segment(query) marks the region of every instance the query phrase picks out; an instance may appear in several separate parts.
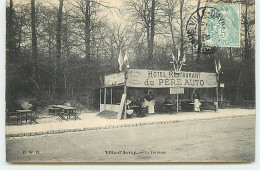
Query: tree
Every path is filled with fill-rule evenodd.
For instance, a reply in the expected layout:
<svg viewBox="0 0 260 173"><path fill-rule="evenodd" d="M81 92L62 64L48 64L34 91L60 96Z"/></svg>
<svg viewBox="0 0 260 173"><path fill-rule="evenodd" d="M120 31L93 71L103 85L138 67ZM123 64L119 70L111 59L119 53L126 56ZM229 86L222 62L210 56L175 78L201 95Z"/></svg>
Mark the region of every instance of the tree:
<svg viewBox="0 0 260 173"><path fill-rule="evenodd" d="M32 46L32 50L33 68L33 75L31 79L33 81L34 85L34 90L36 97L38 97L38 93L39 87L37 83L38 78L39 80L38 71L38 54L37 47L36 24L36 19L35 4L35 0L31 0L31 23L32 43L31 41Z"/></svg>
<svg viewBox="0 0 260 173"><path fill-rule="evenodd" d="M56 35L56 43L57 41L56 47L57 55L56 53L57 61L57 66L59 70L61 67L60 63L61 59L61 41L62 25L62 14L63 4L63 0L59 0L59 7L57 15L57 20Z"/></svg>
<svg viewBox="0 0 260 173"><path fill-rule="evenodd" d="M162 6L163 4L162 9L164 10L164 14L167 18L167 21L166 22L169 27L171 37L172 45L171 44L172 52L175 55L177 51L175 50L177 50L175 42L175 33L176 33L174 29L175 29L174 24L174 16L176 15L175 8L177 5L176 1L166 0L164 5L163 3ZM167 28L168 28L168 27L164 27Z"/></svg>
<svg viewBox="0 0 260 173"><path fill-rule="evenodd" d="M254 2L250 1L251 0L247 0L242 2L242 6L244 7L244 12L242 12L242 21L244 32L244 48L242 56L241 69L240 67L239 74L237 84L237 90L236 97L236 101L238 101L240 94L241 83L243 73L248 72L248 69L252 70L253 68L254 70L254 63L253 64L253 65L250 69L249 65L250 67L252 64L249 63L251 58L254 56L251 52L250 49L251 43L250 45L251 40L249 40L250 31L250 27L254 26L255 22L254 19L255 18L249 15L251 14L250 13L252 13L254 14L254 9L253 11L250 7L254 6ZM249 7L251 10L249 14ZM253 61L250 62L253 62L255 61L254 60L254 58ZM250 16L250 19L249 20L249 16ZM253 75L248 75L251 76ZM254 83L254 78L253 81ZM251 39L253 39L252 37ZM253 30L254 32L254 29Z"/></svg>
<svg viewBox="0 0 260 173"><path fill-rule="evenodd" d="M154 44L155 28L155 0L152 0L151 15L151 37L148 44L149 44L148 53L149 53L148 58L149 56L149 60L153 59L153 50Z"/></svg>
<svg viewBox="0 0 260 173"><path fill-rule="evenodd" d="M188 50L188 48L185 41L185 28L184 23L186 20L190 15L189 9L190 11L191 6L186 7L185 5L185 1L183 0L174 1L168 0L164 0L161 4L161 8L163 11L163 15L167 17L163 19L165 20L161 20L161 28L165 28L160 32L162 32L166 39L170 39L171 40L171 44L170 45L172 54L176 57L177 57L177 49L178 49L180 57L179 57L181 61L184 57L184 49ZM190 52L186 51L185 53L186 55Z"/></svg>
<svg viewBox="0 0 260 173"><path fill-rule="evenodd" d="M149 62L152 63L151 61L153 57L154 41L155 34L155 30L156 20L155 21L156 14L156 10L157 10L156 6L158 6L158 1L152 0L129 0L127 9L131 11L130 12L134 18L134 24L138 24L140 25L142 30L146 32L147 48L147 53Z"/></svg>
<svg viewBox="0 0 260 173"><path fill-rule="evenodd" d="M90 22L92 13L91 11L91 7L90 0L86 0L85 15L85 43L86 51L85 49L86 53L85 51L86 59L86 63L89 59L90 60L91 55L90 52L90 47L91 29Z"/></svg>
<svg viewBox="0 0 260 173"><path fill-rule="evenodd" d="M198 0L196 13L197 15L197 23L198 21L197 25L198 39L197 38L198 42L197 55L197 62L199 62L201 58L202 42L202 29L201 31L202 22L206 8L203 8L200 15L200 8L201 0Z"/></svg>
<svg viewBox="0 0 260 173"><path fill-rule="evenodd" d="M184 0L180 0L180 11L179 9L180 15L180 58L182 59L184 55L184 25L183 27L184 23L183 15L184 7L183 9L184 4Z"/></svg>
<svg viewBox="0 0 260 173"><path fill-rule="evenodd" d="M36 77L37 75L37 68L38 70L37 63L37 45L36 28L36 22L35 5L35 0L31 0L31 22L32 38L32 51L33 63L34 61L33 66L33 77Z"/></svg>
<svg viewBox="0 0 260 173"><path fill-rule="evenodd" d="M14 26L14 15L13 2L14 1L10 0L10 4L8 9L7 10L7 40L7 62L12 62L13 64L15 56L15 54L14 56L15 50L15 43Z"/></svg>
<svg viewBox="0 0 260 173"><path fill-rule="evenodd" d="M176 58L178 49L182 58L184 53L188 60L183 70L190 70L214 72L214 58L220 57L223 70L229 72L224 74L226 97L231 100L254 99L254 48L255 41L254 26L254 1L241 1L242 6L241 25L241 48L219 48L212 54L208 55L194 51L194 56L196 56L199 63L193 61L188 58L193 57L193 48L186 37L185 23L191 15L203 17L203 2L215 2L219 0L198 0L192 3L184 0L128 0L126 6L130 15L131 24L118 23L114 20L110 20L110 15L114 9L102 1L82 0L61 0L53 2L31 0L26 3L12 3L19 1L9 0L6 9L7 34L6 49L7 60L6 65L6 97L8 108L18 109L17 105L13 104L20 98L29 97L51 104L61 103L66 99L86 100L90 99L88 95L91 89L100 87L105 74L117 72L117 60L120 49L124 55L127 49L131 67L136 68L162 69L167 70L172 69L172 64L168 63L172 60L172 52ZM240 2L237 0L227 0L224 2ZM196 27L196 34L201 30ZM202 32L198 38L203 37ZM116 10L120 16L120 10Z"/></svg>

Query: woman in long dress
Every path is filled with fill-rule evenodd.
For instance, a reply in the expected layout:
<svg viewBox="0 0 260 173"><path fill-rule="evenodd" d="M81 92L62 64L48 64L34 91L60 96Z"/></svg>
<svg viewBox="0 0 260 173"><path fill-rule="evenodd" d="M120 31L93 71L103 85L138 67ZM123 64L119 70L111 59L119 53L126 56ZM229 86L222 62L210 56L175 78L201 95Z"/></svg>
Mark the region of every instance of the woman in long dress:
<svg viewBox="0 0 260 173"><path fill-rule="evenodd" d="M146 103L145 103L148 107L148 113L150 114L155 113L154 108L155 103L152 92L150 91L152 90L148 90L148 92L145 97Z"/></svg>
<svg viewBox="0 0 260 173"><path fill-rule="evenodd" d="M200 107L201 103L200 102L200 98L199 94L197 90L194 90L193 98L194 100L194 110L195 112L199 112L200 111Z"/></svg>

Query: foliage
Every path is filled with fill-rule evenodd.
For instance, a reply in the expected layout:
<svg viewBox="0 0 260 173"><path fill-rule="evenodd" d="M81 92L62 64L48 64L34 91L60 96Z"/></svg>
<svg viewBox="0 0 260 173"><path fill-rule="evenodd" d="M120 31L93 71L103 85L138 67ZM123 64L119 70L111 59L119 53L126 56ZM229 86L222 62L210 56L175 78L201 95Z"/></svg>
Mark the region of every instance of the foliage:
<svg viewBox="0 0 260 173"><path fill-rule="evenodd" d="M19 106L17 102L20 98L29 97L34 105L44 107L50 104L58 104L68 100L74 100L85 106L91 107L91 91L101 86L104 75L118 72L117 60L120 49L124 55L127 51L130 62L130 68L158 69L171 70L172 53L176 55L179 49L186 57L186 64L182 69L186 71L198 71L215 72L214 59L220 58L224 74L224 81L225 85L224 94L227 99L234 101L255 99L255 59L254 20L254 3L245 0L242 5L241 48L216 48L215 52L208 54L202 54L199 59L196 52L187 37L185 26L189 17L196 9L196 4L191 5L190 1L176 0L129 0L120 9L102 1L78 0L64 0L62 13L61 30L57 32L58 5L43 1L35 1L37 48L37 63L34 59L32 50L31 7L29 1L18 4L13 4L13 0L9 0L6 9L6 34L7 38L6 47L6 103L8 109L14 109ZM109 17L111 14L128 15L127 23L121 23L111 22ZM59 67L56 53L57 45L56 33L61 32L61 56ZM154 2L154 36L151 35L152 2ZM34 67L37 66L37 72L34 76ZM151 42L151 37L154 37L154 43ZM201 1L202 5L207 1ZM151 55L151 46L153 50Z"/></svg>

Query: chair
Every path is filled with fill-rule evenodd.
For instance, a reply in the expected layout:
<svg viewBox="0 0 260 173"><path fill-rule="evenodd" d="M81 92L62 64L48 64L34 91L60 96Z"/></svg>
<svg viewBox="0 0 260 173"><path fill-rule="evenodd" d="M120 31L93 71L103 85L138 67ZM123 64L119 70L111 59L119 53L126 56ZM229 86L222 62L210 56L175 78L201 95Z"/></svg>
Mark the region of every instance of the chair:
<svg viewBox="0 0 260 173"><path fill-rule="evenodd" d="M76 110L76 113L75 120L79 119L80 121L80 118L79 117L82 111L82 109L80 108Z"/></svg>
<svg viewBox="0 0 260 173"><path fill-rule="evenodd" d="M19 118L17 114L17 112L8 112L7 110L6 115L6 124L9 125L19 125Z"/></svg>
<svg viewBox="0 0 260 173"><path fill-rule="evenodd" d="M39 124L37 121L38 118L39 120L39 116L41 113L38 109L32 113L31 116L29 123L29 124L33 124L34 123Z"/></svg>
<svg viewBox="0 0 260 173"><path fill-rule="evenodd" d="M32 113L31 118L29 124L30 124L34 123L39 124L37 121L38 118L39 120L40 115L42 115L44 109L41 107L37 107L37 109Z"/></svg>
<svg viewBox="0 0 260 173"><path fill-rule="evenodd" d="M75 111L71 114L72 118L73 116L75 120L80 120L80 118L79 117L82 111L82 108L81 107L77 107Z"/></svg>
<svg viewBox="0 0 260 173"><path fill-rule="evenodd" d="M65 118L67 115L68 114L64 112L64 109L58 108L59 109L55 109L55 116L57 116L57 120L61 121L64 120L68 120Z"/></svg>
<svg viewBox="0 0 260 173"><path fill-rule="evenodd" d="M42 115L43 111L43 108L41 107L37 107L37 108L34 112L35 116L40 117L38 116Z"/></svg>

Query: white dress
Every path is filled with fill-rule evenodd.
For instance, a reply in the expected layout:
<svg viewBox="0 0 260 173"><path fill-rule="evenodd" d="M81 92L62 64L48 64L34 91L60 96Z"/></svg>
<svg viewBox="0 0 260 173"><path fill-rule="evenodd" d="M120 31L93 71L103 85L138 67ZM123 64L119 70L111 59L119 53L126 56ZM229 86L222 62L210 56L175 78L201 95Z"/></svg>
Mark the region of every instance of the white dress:
<svg viewBox="0 0 260 173"><path fill-rule="evenodd" d="M154 100L152 100L148 102L148 113L151 114L156 113L154 111L154 107L155 103Z"/></svg>
<svg viewBox="0 0 260 173"><path fill-rule="evenodd" d="M199 112L200 111L200 107L201 103L200 103L199 99L195 99L194 102L194 110L195 112Z"/></svg>

